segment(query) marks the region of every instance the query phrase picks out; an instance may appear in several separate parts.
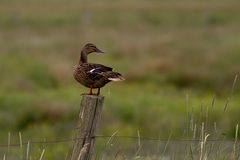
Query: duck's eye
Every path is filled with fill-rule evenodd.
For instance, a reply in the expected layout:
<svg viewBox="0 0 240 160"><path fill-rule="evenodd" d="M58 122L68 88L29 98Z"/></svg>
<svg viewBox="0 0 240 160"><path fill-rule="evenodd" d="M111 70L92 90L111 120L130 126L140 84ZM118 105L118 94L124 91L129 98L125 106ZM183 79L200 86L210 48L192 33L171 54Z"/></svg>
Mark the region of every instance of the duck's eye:
<svg viewBox="0 0 240 160"><path fill-rule="evenodd" d="M91 47L91 51L96 51L96 47Z"/></svg>

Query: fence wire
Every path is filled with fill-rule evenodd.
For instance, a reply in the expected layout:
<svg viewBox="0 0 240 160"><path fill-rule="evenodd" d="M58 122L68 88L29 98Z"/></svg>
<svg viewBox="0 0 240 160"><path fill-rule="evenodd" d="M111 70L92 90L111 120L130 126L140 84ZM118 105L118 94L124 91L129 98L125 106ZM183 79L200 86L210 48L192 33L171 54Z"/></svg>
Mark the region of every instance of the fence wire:
<svg viewBox="0 0 240 160"><path fill-rule="evenodd" d="M146 140L153 141L157 141L164 142L171 141L188 142L200 142L203 140L201 139L166 139L150 137L146 137L132 136L124 136L118 135L120 136L114 135L116 136L104 135L98 135L90 137L85 137L86 138L93 138L97 139L104 138L116 138L131 139ZM81 138L73 138L63 139L49 140L37 141L33 141L29 140L21 143L9 144L0 144L0 147L16 147L28 145L29 143L32 144L54 144L61 143L72 142L78 140L83 139L85 138L83 137L79 137ZM237 140L233 139L227 139L229 140L223 139L209 139L206 141L211 142L219 142L224 141L233 142Z"/></svg>

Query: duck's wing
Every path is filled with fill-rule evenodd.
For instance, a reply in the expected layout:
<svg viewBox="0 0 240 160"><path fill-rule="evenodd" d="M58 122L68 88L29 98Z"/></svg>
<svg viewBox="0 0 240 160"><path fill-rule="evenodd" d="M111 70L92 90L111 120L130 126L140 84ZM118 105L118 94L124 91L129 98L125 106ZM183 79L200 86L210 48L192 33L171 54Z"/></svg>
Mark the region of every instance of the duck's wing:
<svg viewBox="0 0 240 160"><path fill-rule="evenodd" d="M105 77L105 79L107 79L111 81L122 81L126 79L120 74L120 73L112 71L112 68L99 64L98 63L95 67L95 68L92 69L88 72L94 77Z"/></svg>
<svg viewBox="0 0 240 160"><path fill-rule="evenodd" d="M114 70L110 67L106 66L105 66L101 64L93 63L85 63L81 64L81 67L85 69L86 73L87 72L93 71L92 72L95 70L99 70L103 72L110 71Z"/></svg>
<svg viewBox="0 0 240 160"><path fill-rule="evenodd" d="M103 76L102 74L106 72L114 70L111 67L105 66L101 64L91 63L85 63L80 65L82 66L80 67L83 67L86 73L90 79L95 80L102 78Z"/></svg>
<svg viewBox="0 0 240 160"><path fill-rule="evenodd" d="M112 71L113 69L113 68L100 64L93 63L89 63L89 65L90 65L92 69L96 69L100 70L104 72L105 71Z"/></svg>

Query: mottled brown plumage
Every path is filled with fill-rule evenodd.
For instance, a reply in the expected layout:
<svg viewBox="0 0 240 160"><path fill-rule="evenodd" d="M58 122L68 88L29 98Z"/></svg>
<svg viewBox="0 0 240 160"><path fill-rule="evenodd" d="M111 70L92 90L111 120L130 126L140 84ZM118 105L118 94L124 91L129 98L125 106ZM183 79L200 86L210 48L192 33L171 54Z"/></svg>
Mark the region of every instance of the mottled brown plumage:
<svg viewBox="0 0 240 160"><path fill-rule="evenodd" d="M88 54L95 52L98 53L104 53L94 45L90 43L87 43L83 48L81 52L79 63L74 67L74 77L78 82L86 87L90 88L90 93L88 94L93 94L92 91L93 88L97 88L98 90L97 95L101 94L100 93L100 88L101 88L111 81L119 81L124 80L123 76L120 73L112 71L112 68L110 67L105 66L101 64L92 63L88 63L87 58Z"/></svg>

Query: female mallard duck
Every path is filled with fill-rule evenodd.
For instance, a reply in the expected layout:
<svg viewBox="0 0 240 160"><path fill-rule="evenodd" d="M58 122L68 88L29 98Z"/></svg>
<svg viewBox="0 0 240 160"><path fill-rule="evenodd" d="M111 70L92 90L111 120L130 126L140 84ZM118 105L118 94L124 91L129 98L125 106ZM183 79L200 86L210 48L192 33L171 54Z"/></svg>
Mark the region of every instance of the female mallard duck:
<svg viewBox="0 0 240 160"><path fill-rule="evenodd" d="M78 65L77 64L74 68L74 78L81 84L91 89L89 94L92 95L92 89L96 88L98 89L97 94L98 96L100 93L100 88L101 88L111 81L120 81L124 80L123 76L120 73L112 71L112 68L100 64L92 63L88 63L87 60L88 54L95 52L98 53L104 53L104 52L97 48L94 44L89 43L85 45L81 51L80 59Z"/></svg>

